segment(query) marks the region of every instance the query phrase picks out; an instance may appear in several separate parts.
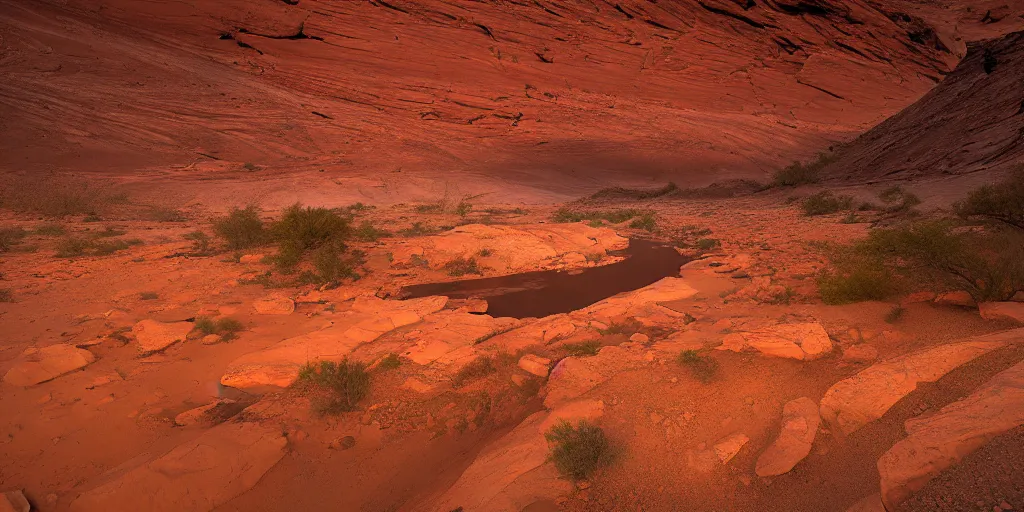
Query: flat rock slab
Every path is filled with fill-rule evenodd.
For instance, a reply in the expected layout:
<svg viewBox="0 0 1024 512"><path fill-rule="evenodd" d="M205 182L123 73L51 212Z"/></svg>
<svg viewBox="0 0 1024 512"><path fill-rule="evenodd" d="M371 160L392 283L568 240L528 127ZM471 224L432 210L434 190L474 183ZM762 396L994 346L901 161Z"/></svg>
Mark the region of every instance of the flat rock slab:
<svg viewBox="0 0 1024 512"><path fill-rule="evenodd" d="M287 315L293 313L295 309L295 302L290 298L280 295L271 295L257 300L253 302L253 308L258 314L269 315Z"/></svg>
<svg viewBox="0 0 1024 512"><path fill-rule="evenodd" d="M913 418L906 422L907 437L897 443L878 460L878 467L881 478L881 499L888 509L908 498L934 477L995 437L1024 424L1024 361L997 375L966 398L948 405L933 415Z"/></svg>
<svg viewBox="0 0 1024 512"><path fill-rule="evenodd" d="M297 378L303 365L320 360L339 361L347 356L359 345L372 341L393 329L420 321L424 315L440 311L448 300L444 297L429 297L399 301L387 301L375 298L360 297L353 303L351 311L335 315L335 323L328 328L286 339L263 350L245 355L231 362L220 380L222 385L255 391L289 387Z"/></svg>
<svg viewBox="0 0 1024 512"><path fill-rule="evenodd" d="M598 400L582 400L566 404L550 412L539 412L530 416L508 434L484 450L435 504L422 510L431 512L461 509L465 512L517 511L540 499L551 499L572 489L568 482L559 478L552 465L547 464L550 450L544 435L551 427L561 421L575 423L580 420L592 420L602 415L604 404Z"/></svg>
<svg viewBox="0 0 1024 512"><path fill-rule="evenodd" d="M988 302L979 304L979 311L981 316L986 320L1007 321L1013 322L1019 324L1024 324L1024 302Z"/></svg>
<svg viewBox="0 0 1024 512"><path fill-rule="evenodd" d="M916 389L919 382L934 382L955 368L993 350L1006 346L1010 342L1024 341L1024 328L1003 333L973 338L966 341L937 346L874 364L858 373L833 385L825 394L820 403L821 418L846 434L854 432L866 424L881 417L901 399Z"/></svg>
<svg viewBox="0 0 1024 512"><path fill-rule="evenodd" d="M184 321L180 322L161 322L150 319L146 319L134 324L132 331L142 353L148 353L160 351L179 341L184 341L194 327L193 323Z"/></svg>
<svg viewBox="0 0 1024 512"><path fill-rule="evenodd" d="M812 360L820 358L832 351L833 345L825 329L819 323L801 323L797 324L784 324L745 333L734 333L726 335L721 346L717 347L718 350L730 350L736 352L754 350L770 356L789 358L800 360Z"/></svg>
<svg viewBox="0 0 1024 512"><path fill-rule="evenodd" d="M249 490L284 456L287 442L280 429L262 426L252 423L228 423L212 428L196 439L180 445L161 457L129 470L125 473L80 495L70 506L72 512L108 512L117 510L159 512L207 512Z"/></svg>
<svg viewBox="0 0 1024 512"><path fill-rule="evenodd" d="M21 490L11 491L0 494L0 512L30 512L31 506Z"/></svg>
<svg viewBox="0 0 1024 512"><path fill-rule="evenodd" d="M809 398L803 397L788 402L783 409L782 425L778 437L759 457L756 463L755 472L758 476L765 477L781 475L790 471L810 453L820 422L820 418L817 404Z"/></svg>
<svg viewBox="0 0 1024 512"><path fill-rule="evenodd" d="M96 360L95 356L87 350L64 344L57 344L41 348L31 348L22 353L21 358L4 376L4 382L17 386L27 387L51 380L59 376L84 367Z"/></svg>
<svg viewBox="0 0 1024 512"><path fill-rule="evenodd" d="M684 300L691 298L699 292L684 279L676 277L666 277L654 283L633 291L619 294L596 303L572 314L573 318L583 318L596 319L604 321L613 321L624 316L645 316L652 306L662 303Z"/></svg>

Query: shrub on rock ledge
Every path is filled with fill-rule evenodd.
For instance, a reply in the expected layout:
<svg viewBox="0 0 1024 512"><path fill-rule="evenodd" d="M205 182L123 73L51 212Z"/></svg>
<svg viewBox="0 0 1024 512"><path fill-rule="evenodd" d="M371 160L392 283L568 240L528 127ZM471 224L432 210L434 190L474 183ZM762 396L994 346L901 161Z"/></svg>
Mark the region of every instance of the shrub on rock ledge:
<svg viewBox="0 0 1024 512"><path fill-rule="evenodd" d="M558 471L565 477L575 481L584 480L590 477L595 470L607 464L610 460L611 451L609 443L602 429L584 420L579 422L576 426L564 420L550 429L545 436L552 450L550 457Z"/></svg>
<svg viewBox="0 0 1024 512"><path fill-rule="evenodd" d="M353 362L343 359L339 364L332 361L321 361L317 363L309 363L300 371L297 386L310 395L313 408L318 414L337 414L354 410L359 402L367 396L370 386L370 376L363 364Z"/></svg>

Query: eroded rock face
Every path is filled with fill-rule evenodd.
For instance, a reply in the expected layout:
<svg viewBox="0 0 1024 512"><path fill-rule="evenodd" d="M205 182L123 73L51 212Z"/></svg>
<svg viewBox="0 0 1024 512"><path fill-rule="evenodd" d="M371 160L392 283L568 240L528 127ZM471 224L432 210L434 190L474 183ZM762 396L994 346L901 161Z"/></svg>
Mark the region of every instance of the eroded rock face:
<svg viewBox="0 0 1024 512"><path fill-rule="evenodd" d="M518 367L523 370L538 377L544 378L548 376L550 364L551 363L550 359L540 357L533 354L525 354L518 362Z"/></svg>
<svg viewBox="0 0 1024 512"><path fill-rule="evenodd" d="M163 350L176 342L183 341L195 325L190 322L160 322L149 319L138 322L134 325L132 331L142 353L149 353Z"/></svg>
<svg viewBox="0 0 1024 512"><path fill-rule="evenodd" d="M161 457L141 465L110 481L84 492L71 505L72 512L107 512L115 510L131 510L161 512L204 512L209 511L252 488L266 472L283 457L287 443L279 428L266 427L251 423L226 423L210 429L198 438L180 445Z"/></svg>
<svg viewBox="0 0 1024 512"><path fill-rule="evenodd" d="M568 357L563 359L551 370L547 387L548 393L544 402L545 407L553 409L584 394L607 380L617 373L644 364L643 351L615 346L601 348L597 355L589 357Z"/></svg>
<svg viewBox="0 0 1024 512"><path fill-rule="evenodd" d="M552 465L546 463L550 452L544 433L560 421L594 420L602 415L604 404L598 400L583 400L565 404L550 412L539 412L530 416L503 438L484 450L437 502L426 508L423 512L448 511L460 508L465 512L518 511L539 499L552 498L572 488L567 481L559 478Z"/></svg>
<svg viewBox="0 0 1024 512"><path fill-rule="evenodd" d="M990 302L979 304L979 310L981 317L987 320L1007 321L1019 324L1024 324L1024 302Z"/></svg>
<svg viewBox="0 0 1024 512"><path fill-rule="evenodd" d="M628 239L618 236L611 228L596 228L580 224L549 224L513 226L470 224L457 227L441 234L419 238L414 241L402 242L393 249L392 266L401 267L425 263L429 268L440 269L448 262L458 258L474 258L486 260L487 267L493 269L500 274L513 273L546 268L550 266L585 266L587 262L582 253L596 253L604 255L607 251L625 249L628 245ZM490 256L481 257L480 252L485 250Z"/></svg>
<svg viewBox="0 0 1024 512"><path fill-rule="evenodd" d="M59 376L84 367L96 360L95 356L87 350L64 344L56 344L41 348L31 348L22 353L20 359L4 376L4 382L17 386L27 387L51 380Z"/></svg>
<svg viewBox="0 0 1024 512"><path fill-rule="evenodd" d="M780 475L788 472L809 454L820 422L820 418L817 404L805 396L786 403L783 410L782 424L778 437L758 458L755 469L757 475L763 477Z"/></svg>
<svg viewBox="0 0 1024 512"><path fill-rule="evenodd" d="M881 499L889 509L922 488L931 479L995 437L1024 424L1024 361L998 374L966 398L948 405L935 414L910 419L906 423L907 437L897 443L878 460L878 467L881 478Z"/></svg>
<svg viewBox="0 0 1024 512"><path fill-rule="evenodd" d="M429 365L433 363L440 365L449 365L476 355L473 347L478 341L487 339L491 335L511 328L519 324L518 320L507 318L494 318L487 315L478 315L456 310L457 311L442 311L427 316L417 329L407 334L406 339L413 343L402 355L421 365Z"/></svg>
<svg viewBox="0 0 1024 512"><path fill-rule="evenodd" d="M755 350L767 355L802 360L810 360L817 359L831 352L833 345L825 329L819 323L803 323L799 324L783 324L755 331L740 333L732 333L725 336L723 343L717 350L730 350L736 352L748 350Z"/></svg>
<svg viewBox="0 0 1024 512"><path fill-rule="evenodd" d="M881 417L897 402L916 388L919 382L933 382L955 368L988 352L1006 346L1007 342L1024 340L1024 328L1013 331L975 338L966 341L937 346L875 364L856 374L833 385L825 394L820 403L821 415L824 420L846 434L850 434L864 425Z"/></svg>
<svg viewBox="0 0 1024 512"><path fill-rule="evenodd" d="M674 277L666 277L652 284L634 291L620 294L609 298L587 307L572 314L572 318L587 318L602 321L611 321L624 316L646 316L658 303L689 299L699 292L687 283L685 279ZM679 318L684 315L679 313Z"/></svg>
<svg viewBox="0 0 1024 512"><path fill-rule="evenodd" d="M426 315L439 311L448 300L444 297L428 297L403 301L387 301L371 297L358 297L352 306L351 311L334 316L337 320L330 327L284 340L266 349L245 355L230 363L221 380L221 384L242 389L283 388L293 383L303 365L316 360L340 360L347 356L360 344L369 342L396 328L418 322Z"/></svg>

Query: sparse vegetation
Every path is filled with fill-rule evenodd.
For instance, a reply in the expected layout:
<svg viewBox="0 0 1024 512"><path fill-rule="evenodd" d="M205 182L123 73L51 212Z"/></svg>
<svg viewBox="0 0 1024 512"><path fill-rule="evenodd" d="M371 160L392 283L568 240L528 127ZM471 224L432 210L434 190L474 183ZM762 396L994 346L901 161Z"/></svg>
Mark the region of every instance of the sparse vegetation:
<svg viewBox="0 0 1024 512"><path fill-rule="evenodd" d="M885 212L891 214L895 213L908 212L914 207L920 204L921 200L915 195L905 190L902 186L896 185L883 190L878 196L881 201L887 205L884 209Z"/></svg>
<svg viewBox="0 0 1024 512"><path fill-rule="evenodd" d="M675 183L671 182L662 187L654 189L635 189L620 187L613 187L602 189L588 197L593 200L600 199L620 199L643 200L652 199L668 195L680 190Z"/></svg>
<svg viewBox="0 0 1024 512"><path fill-rule="evenodd" d="M211 254L213 252L211 244L212 240L206 233L200 230L197 230L183 235L184 239L192 242L191 254L195 256L203 256Z"/></svg>
<svg viewBox="0 0 1024 512"><path fill-rule="evenodd" d="M396 369L400 367L402 363L400 357L395 353L389 353L378 362L376 368L382 371L386 371Z"/></svg>
<svg viewBox="0 0 1024 512"><path fill-rule="evenodd" d="M18 227L13 228L0 228L0 252L9 252L14 246L18 244L27 236L28 232L22 228Z"/></svg>
<svg viewBox="0 0 1024 512"><path fill-rule="evenodd" d="M445 263L443 268L449 276L456 277L472 274L483 275L474 257L467 258L459 257Z"/></svg>
<svg viewBox="0 0 1024 512"><path fill-rule="evenodd" d="M604 329L595 329L603 336L620 334L629 336L635 333L639 330L639 324L635 322L612 322Z"/></svg>
<svg viewBox="0 0 1024 512"><path fill-rule="evenodd" d="M711 238L704 238L697 240L695 246L698 250L703 251L709 251L717 249L721 247L721 243L720 240Z"/></svg>
<svg viewBox="0 0 1024 512"><path fill-rule="evenodd" d="M314 411L321 415L342 413L354 410L360 401L366 397L370 389L370 375L363 364L344 359L339 363L328 361L319 361L319 363L309 363L301 369L296 386L309 395Z"/></svg>
<svg viewBox="0 0 1024 512"><path fill-rule="evenodd" d="M496 372L498 368L494 357L485 355L480 357L465 365L452 377L452 386L455 388L460 388L473 381L483 378Z"/></svg>
<svg viewBox="0 0 1024 512"><path fill-rule="evenodd" d="M955 209L956 213L966 219L979 219L1002 224L1024 230L1024 165L1019 165L1011 176L996 184L983 186L971 192L966 199L956 204Z"/></svg>
<svg viewBox="0 0 1024 512"><path fill-rule="evenodd" d="M705 384L711 382L717 374L719 366L717 361L709 356L701 354L694 350L684 350L678 355L677 362L681 365L689 368L695 378Z"/></svg>
<svg viewBox="0 0 1024 512"><path fill-rule="evenodd" d="M232 208L226 217L216 219L213 223L213 227L216 234L226 240L228 250L242 250L262 245L268 241L267 233L258 208L254 205L250 205L243 209Z"/></svg>
<svg viewBox="0 0 1024 512"><path fill-rule="evenodd" d="M892 228L874 230L864 241L832 250L832 268L819 278L819 289L825 302L835 304L868 300L884 300L909 287L930 287L937 290L966 290L978 302L1007 300L1024 286L1024 234L1003 230L989 230L960 226L950 220L921 221Z"/></svg>
<svg viewBox="0 0 1024 512"><path fill-rule="evenodd" d="M0 288L0 303L13 303L14 301L13 295L12 291L8 288Z"/></svg>
<svg viewBox="0 0 1024 512"><path fill-rule="evenodd" d="M219 335L224 340L230 340L236 338L238 333L245 330L244 324L234 318L226 317L215 319L208 317L198 317L192 330L202 336L214 334Z"/></svg>
<svg viewBox="0 0 1024 512"><path fill-rule="evenodd" d="M587 357L596 355L601 347L599 340L588 340L574 343L566 343L562 345L562 349L566 352L567 356L572 357Z"/></svg>
<svg viewBox="0 0 1024 512"><path fill-rule="evenodd" d="M819 192L808 197L802 202L801 206L805 215L813 216L830 214L845 210L851 209L853 205L853 197L846 195L837 195L828 190Z"/></svg>
<svg viewBox="0 0 1024 512"><path fill-rule="evenodd" d="M141 292L139 295L139 299L143 301L155 300L159 297L157 293L153 292Z"/></svg>
<svg viewBox="0 0 1024 512"><path fill-rule="evenodd" d="M821 172L825 166L835 161L835 155L828 153L820 153L815 160L807 163L795 162L784 168L776 172L772 177L771 186L778 187L789 187L807 184L811 184L819 182L821 178Z"/></svg>
<svg viewBox="0 0 1024 512"><path fill-rule="evenodd" d="M654 231L656 228L656 220L653 212L645 212L640 217L633 220L628 226L633 229L638 229L650 232Z"/></svg>
<svg viewBox="0 0 1024 512"><path fill-rule="evenodd" d="M346 278L356 279L360 276L356 272L356 267L362 263L362 254L357 252L347 257L341 254L335 244L329 244L320 247L313 252L312 263L315 271L312 275L314 279L306 279L307 282L318 284L335 284Z"/></svg>
<svg viewBox="0 0 1024 512"><path fill-rule="evenodd" d="M62 236L66 234L67 230L63 225L55 223L49 223L38 226L34 231L37 235L44 236Z"/></svg>
<svg viewBox="0 0 1024 512"><path fill-rule="evenodd" d="M438 233L439 229L424 225L422 222L413 222L410 227L399 231L398 234L404 237L409 237L426 236Z"/></svg>
<svg viewBox="0 0 1024 512"><path fill-rule="evenodd" d="M478 251L477 255L481 257L488 257L492 255L494 251L489 248L483 248Z"/></svg>
<svg viewBox="0 0 1024 512"><path fill-rule="evenodd" d="M382 238L388 237L392 236L391 233L385 230L377 228L369 221L363 220L353 231L353 236L356 240L364 242L374 242Z"/></svg>
<svg viewBox="0 0 1024 512"><path fill-rule="evenodd" d="M610 223L617 224L651 213L645 210L635 209L595 210L584 210L565 208L561 208L554 213L552 217L552 221L558 223L571 223L585 221L606 221Z"/></svg>
<svg viewBox="0 0 1024 512"><path fill-rule="evenodd" d="M551 458L556 468L564 477L575 481L584 480L590 477L596 470L610 462L611 452L609 443L602 429L584 420L574 425L566 421L561 421L544 434L551 448Z"/></svg>
<svg viewBox="0 0 1024 512"><path fill-rule="evenodd" d="M92 236L96 238L102 238L117 237L126 234L126 231L121 230L116 228L112 226L105 226L104 230L93 233L92 232Z"/></svg>
<svg viewBox="0 0 1024 512"><path fill-rule="evenodd" d="M159 206L150 206L142 216L143 220L159 222L182 222L188 220L186 216L176 209Z"/></svg>
<svg viewBox="0 0 1024 512"><path fill-rule="evenodd" d="M64 217L74 215L94 215L100 210L111 205L126 202L128 197L122 193L115 192L110 187L66 176L57 177L53 176L45 177L32 175L8 178L0 189L0 206L16 211L41 215L48 217Z"/></svg>
<svg viewBox="0 0 1024 512"><path fill-rule="evenodd" d="M905 308L899 305L892 308L886 315L885 320L888 323L892 324L898 322L903 316L905 312Z"/></svg>

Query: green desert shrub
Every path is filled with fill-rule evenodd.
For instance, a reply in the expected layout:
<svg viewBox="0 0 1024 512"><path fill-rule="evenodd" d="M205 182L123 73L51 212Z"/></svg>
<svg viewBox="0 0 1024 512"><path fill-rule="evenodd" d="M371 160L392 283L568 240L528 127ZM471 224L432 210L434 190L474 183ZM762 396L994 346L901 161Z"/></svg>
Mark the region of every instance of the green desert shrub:
<svg viewBox="0 0 1024 512"><path fill-rule="evenodd" d="M1020 165L1011 176L995 184L983 186L971 192L966 199L955 204L955 210L961 217L969 219L980 219L1004 224L1024 231L1024 165Z"/></svg>
<svg viewBox="0 0 1024 512"><path fill-rule="evenodd" d="M582 419L576 426L564 420L551 428L545 435L551 449L550 458L559 472L566 478L576 481L584 480L590 477L596 470L610 462L611 455L610 444L602 429Z"/></svg>
<svg viewBox="0 0 1024 512"><path fill-rule="evenodd" d="M928 288L938 290L966 290L977 302L1007 300L1024 286L1024 233L1003 229L980 229L962 226L948 219L920 221L891 228L873 230L865 240L837 249L832 256L832 268L820 276L818 284L823 298L828 304L885 299L909 288Z"/></svg>
<svg viewBox="0 0 1024 512"><path fill-rule="evenodd" d="M460 388L473 381L478 380L494 373L499 369L496 360L491 356L482 356L463 366L452 378L452 386L456 388Z"/></svg>
<svg viewBox="0 0 1024 512"><path fill-rule="evenodd" d="M807 184L818 183L821 179L821 173L824 167L835 160L835 155L828 153L820 153L816 159L805 164L800 162L794 162L788 166L776 172L772 177L771 186L778 187L789 187Z"/></svg>
<svg viewBox="0 0 1024 512"><path fill-rule="evenodd" d="M212 241L210 237L204 232L200 230L197 230L183 235L184 239L192 242L191 254L197 256L202 256L211 254L213 251L211 243Z"/></svg>
<svg viewBox="0 0 1024 512"><path fill-rule="evenodd" d="M676 359L681 366L688 367L695 378L705 384L711 382L717 374L719 366L717 361L709 356L701 354L695 350L683 350Z"/></svg>
<svg viewBox="0 0 1024 512"><path fill-rule="evenodd" d="M596 355L601 347L599 340L588 340L574 343L566 343L562 345L562 349L565 351L567 356L574 357L587 357Z"/></svg>
<svg viewBox="0 0 1024 512"><path fill-rule="evenodd" d="M904 189L902 186L896 185L883 190L878 196L881 201L886 204L884 211L888 213L906 212L910 210L921 203L920 198L914 194Z"/></svg>
<svg viewBox="0 0 1024 512"><path fill-rule="evenodd" d="M0 288L0 303L13 303L14 301L13 292L8 288Z"/></svg>
<svg viewBox="0 0 1024 512"><path fill-rule="evenodd" d="M459 257L445 263L443 268L449 276L458 277L471 274L481 275L482 272L475 258L472 257L468 258Z"/></svg>
<svg viewBox="0 0 1024 512"><path fill-rule="evenodd" d="M236 319L228 317L216 319L208 317L198 317L195 321L193 330L200 335L203 336L214 334L221 336L222 339L229 340L236 338L238 333L245 330L244 324Z"/></svg>
<svg viewBox="0 0 1024 512"><path fill-rule="evenodd" d="M646 212L639 217L633 220L628 226L633 229L638 229L650 232L654 231L656 227L656 220L653 212Z"/></svg>
<svg viewBox="0 0 1024 512"><path fill-rule="evenodd" d="M28 232L22 228L18 227L12 228L0 228L0 252L9 252L14 246L18 244L27 236Z"/></svg>
<svg viewBox="0 0 1024 512"><path fill-rule="evenodd" d="M344 359L340 362L324 361L309 363L301 369L296 386L310 396L313 409L319 414L337 414L354 410L360 401L368 395L370 388L370 375L363 364Z"/></svg>
<svg viewBox="0 0 1024 512"><path fill-rule="evenodd" d="M400 357L395 353L390 353L382 358L377 365L377 369L384 371L396 369L400 367L402 363Z"/></svg>
<svg viewBox="0 0 1024 512"><path fill-rule="evenodd" d="M817 193L805 198L801 205L804 214L810 216L825 215L851 209L853 205L853 198L847 195L838 195L826 190Z"/></svg>
<svg viewBox="0 0 1024 512"><path fill-rule="evenodd" d="M225 240L229 250L241 250L259 246L268 242L268 234L261 218L259 209L254 205L250 205L243 209L232 208L227 216L214 220L213 227L215 233Z"/></svg>
<svg viewBox="0 0 1024 512"><path fill-rule="evenodd" d="M382 238L388 237L392 236L391 233L385 230L375 227L371 222L364 220L353 230L353 238L359 241L366 242L374 242Z"/></svg>

